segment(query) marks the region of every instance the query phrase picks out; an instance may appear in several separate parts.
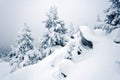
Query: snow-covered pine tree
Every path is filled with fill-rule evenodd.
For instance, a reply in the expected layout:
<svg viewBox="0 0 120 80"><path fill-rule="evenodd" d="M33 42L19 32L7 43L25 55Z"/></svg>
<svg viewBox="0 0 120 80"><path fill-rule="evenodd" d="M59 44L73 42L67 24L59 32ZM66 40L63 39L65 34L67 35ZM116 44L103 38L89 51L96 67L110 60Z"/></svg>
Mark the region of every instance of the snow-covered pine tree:
<svg viewBox="0 0 120 80"><path fill-rule="evenodd" d="M43 57L47 57L46 56L51 54L54 50L53 47L58 46L65 46L66 42L65 38L66 30L68 29L65 28L65 24L61 19L60 21L57 13L57 9L54 5L54 7L51 7L49 13L47 15L47 19L45 22L44 20L45 26L48 30L48 31L43 37L42 41L41 41L39 49L42 54L43 54Z"/></svg>
<svg viewBox="0 0 120 80"><path fill-rule="evenodd" d="M12 46L11 51L9 55L11 59L10 64L11 64L13 68L12 68L11 72L15 71L16 69L22 67L36 63L41 57L40 56L39 50L38 52L37 50L33 44L33 40L34 40L31 35L31 31L29 27L28 27L26 23L24 23L24 27L22 31L21 31L17 37L17 41L15 46Z"/></svg>
<svg viewBox="0 0 120 80"><path fill-rule="evenodd" d="M97 15L96 23L94 27L94 29L99 29L106 30L105 27L106 27L105 24L101 19L99 15Z"/></svg>
<svg viewBox="0 0 120 80"><path fill-rule="evenodd" d="M97 20L95 21L99 22L103 22L102 21L99 15L97 15Z"/></svg>
<svg viewBox="0 0 120 80"><path fill-rule="evenodd" d="M70 37L70 38L74 39L74 35L76 31L72 22L69 26L69 27L68 31L69 29L68 33Z"/></svg>
<svg viewBox="0 0 120 80"><path fill-rule="evenodd" d="M112 3L111 6L105 11L106 15L105 21L106 25L107 30L108 28L108 33L111 33L114 29L119 28L120 28L120 0L108 0Z"/></svg>

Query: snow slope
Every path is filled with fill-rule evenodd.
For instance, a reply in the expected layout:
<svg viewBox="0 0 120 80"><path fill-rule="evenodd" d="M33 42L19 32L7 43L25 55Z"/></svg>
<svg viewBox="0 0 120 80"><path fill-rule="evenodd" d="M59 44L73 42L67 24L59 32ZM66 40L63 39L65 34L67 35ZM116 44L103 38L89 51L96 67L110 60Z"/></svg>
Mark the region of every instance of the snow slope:
<svg viewBox="0 0 120 80"><path fill-rule="evenodd" d="M9 75L9 73L11 69L9 66L10 65L6 62L1 61L0 64L0 80L2 80Z"/></svg>
<svg viewBox="0 0 120 80"><path fill-rule="evenodd" d="M74 43L74 41L72 41L67 45L64 47L57 50L52 54L40 62L34 65L30 66L20 69L4 78L3 80L120 80L120 64L116 63L120 61L120 46L119 44L115 44L114 42L104 35L105 36L101 35L95 33L97 32L93 32L92 34L89 34L89 31L85 31L86 28L82 29L84 28L81 29L84 35L89 39L93 41L94 45L94 46L93 50L90 50L90 52L86 54L82 55L80 55L77 59L80 61L76 63L76 62L66 59L63 58L67 55L66 52L67 54L68 45L71 43L75 44ZM81 58L83 59L78 59ZM88 34L90 35L87 35Z"/></svg>
<svg viewBox="0 0 120 80"><path fill-rule="evenodd" d="M120 45L117 45L115 44L111 41L104 39L106 40L103 40L96 45L93 52L93 56L73 66L69 72L70 72L67 79L64 80L70 80L68 79L75 80L81 79L84 80L120 80L120 64L117 64L116 61L120 61Z"/></svg>

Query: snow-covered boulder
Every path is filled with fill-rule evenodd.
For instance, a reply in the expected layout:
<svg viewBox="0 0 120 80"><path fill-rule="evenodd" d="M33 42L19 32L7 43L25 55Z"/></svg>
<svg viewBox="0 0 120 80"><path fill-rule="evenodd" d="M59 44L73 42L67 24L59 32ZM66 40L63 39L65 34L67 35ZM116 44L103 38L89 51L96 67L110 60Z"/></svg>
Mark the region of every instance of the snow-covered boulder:
<svg viewBox="0 0 120 80"><path fill-rule="evenodd" d="M82 45L89 48L93 48L93 42L92 44L93 38L93 34L95 33L91 30L93 29L87 26L80 26L80 34L81 40L80 41Z"/></svg>
<svg viewBox="0 0 120 80"><path fill-rule="evenodd" d="M94 33L94 32L92 28L88 26L80 26L79 28L85 38L89 40L93 40L93 39L94 35L93 37Z"/></svg>
<svg viewBox="0 0 120 80"><path fill-rule="evenodd" d="M109 37L116 43L120 43L120 28L113 30L110 35Z"/></svg>

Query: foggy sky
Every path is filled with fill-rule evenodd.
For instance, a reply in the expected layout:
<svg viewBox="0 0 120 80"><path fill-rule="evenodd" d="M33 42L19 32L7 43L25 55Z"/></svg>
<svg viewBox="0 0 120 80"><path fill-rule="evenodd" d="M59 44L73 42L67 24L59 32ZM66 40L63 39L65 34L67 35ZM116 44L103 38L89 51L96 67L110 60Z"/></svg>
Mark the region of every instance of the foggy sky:
<svg viewBox="0 0 120 80"><path fill-rule="evenodd" d="M33 35L33 36L37 41L39 38L45 30L44 26L45 25L41 22L44 21L46 13L49 11L50 7L55 5L58 9L58 14L61 20L66 21L64 22L68 24L71 22L76 25L93 25L96 21L96 17L99 13L102 18L103 16L103 10L105 10L108 4L107 0L0 0L0 45L2 45L10 43L16 40L15 39L15 38L19 30L20 31L23 27L23 23L26 22L30 27L32 31Z"/></svg>

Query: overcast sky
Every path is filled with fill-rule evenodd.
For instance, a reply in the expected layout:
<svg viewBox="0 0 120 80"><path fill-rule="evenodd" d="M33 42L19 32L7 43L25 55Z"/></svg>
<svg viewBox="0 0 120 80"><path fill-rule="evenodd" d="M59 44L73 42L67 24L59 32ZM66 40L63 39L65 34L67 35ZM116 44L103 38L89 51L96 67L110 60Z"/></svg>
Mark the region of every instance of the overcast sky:
<svg viewBox="0 0 120 80"><path fill-rule="evenodd" d="M7 43L6 44L10 43L15 40L15 35L16 37L17 32L23 28L23 23L25 22L29 25L32 30L34 38L37 39L41 36L45 29L44 30L44 26L42 22L43 21L44 21L45 16L48 11L49 11L50 7L55 5L58 9L58 14L60 18L68 24L71 22L76 25L92 25L94 24L96 20L96 17L99 13L102 18L103 16L103 10L106 9L106 8L108 4L107 0L0 0L0 45Z"/></svg>

